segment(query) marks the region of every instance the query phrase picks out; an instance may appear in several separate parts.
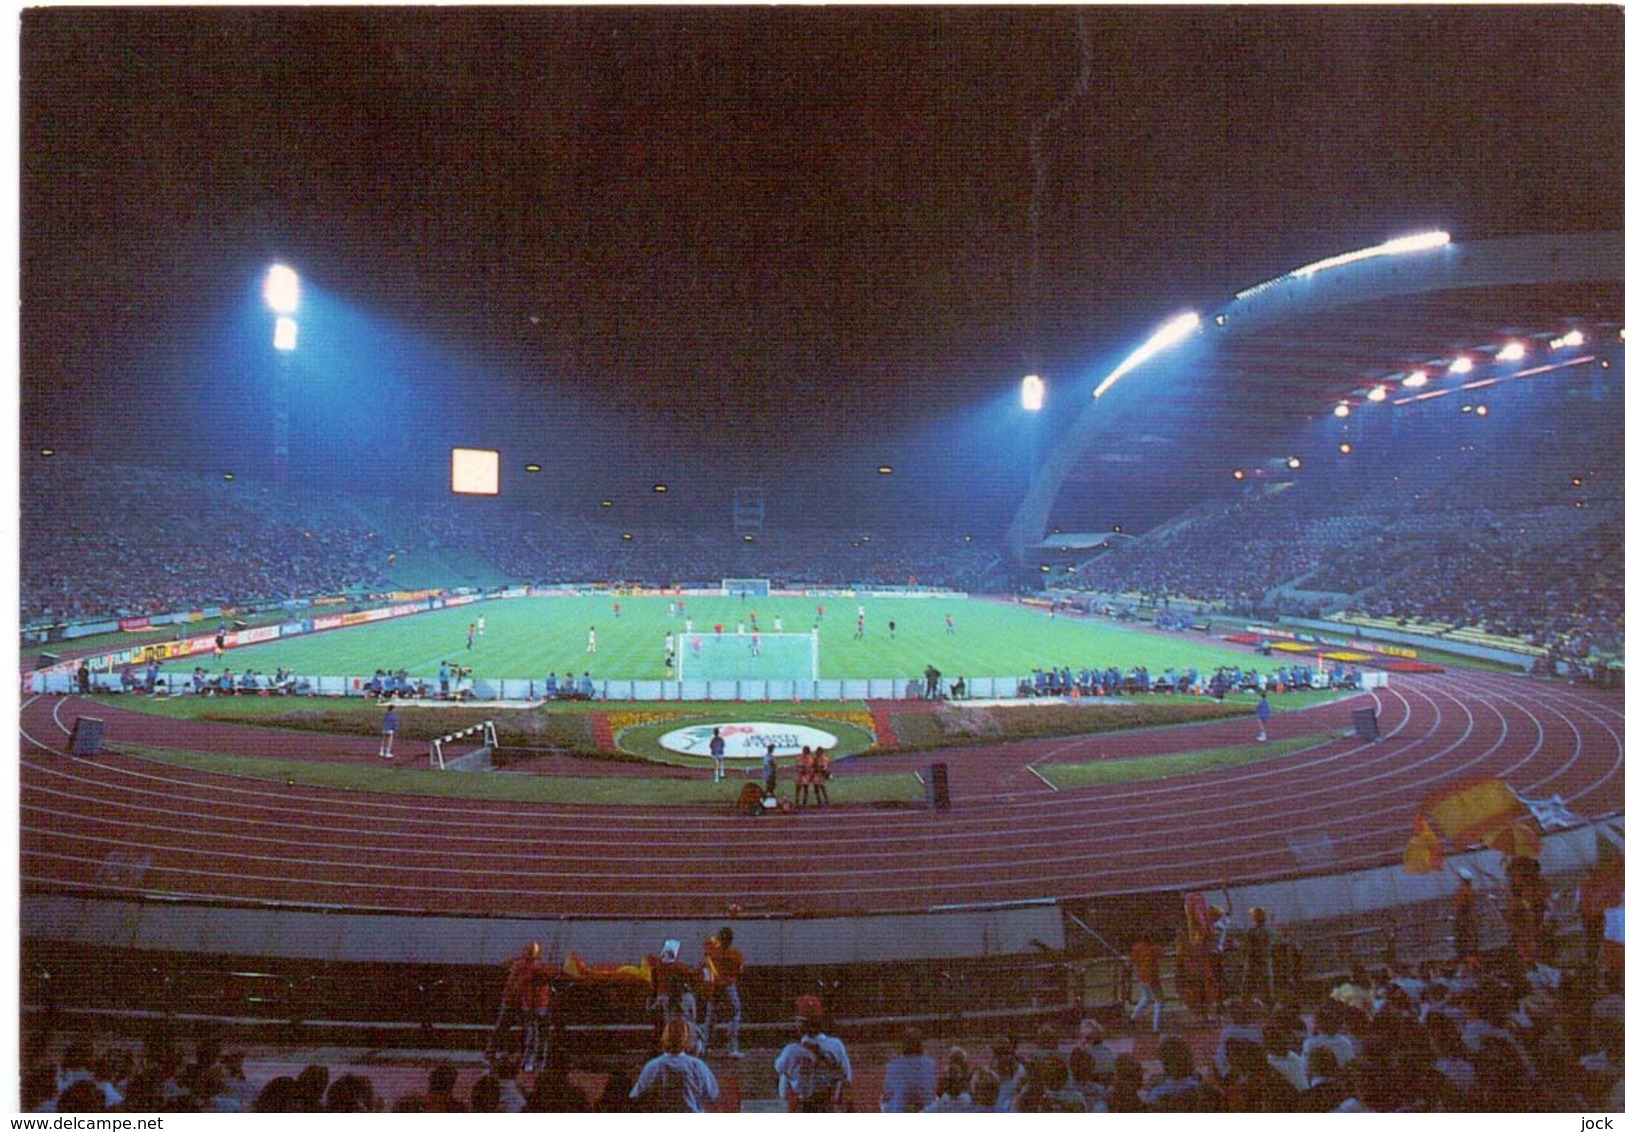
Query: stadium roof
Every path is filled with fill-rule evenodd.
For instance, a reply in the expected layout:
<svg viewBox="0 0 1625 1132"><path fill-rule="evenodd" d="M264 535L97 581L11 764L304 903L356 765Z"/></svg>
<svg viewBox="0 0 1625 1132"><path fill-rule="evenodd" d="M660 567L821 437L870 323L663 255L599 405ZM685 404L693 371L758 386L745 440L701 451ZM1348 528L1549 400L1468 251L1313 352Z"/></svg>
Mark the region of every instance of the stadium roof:
<svg viewBox="0 0 1625 1132"><path fill-rule="evenodd" d="M1294 280L1288 272L1261 289L1244 280L1237 293L1200 308L1201 328L1187 340L1144 362L1083 406L1051 451L1010 531L1012 550L1036 545L1051 508L1063 492L1116 483L1171 487L1220 478L1289 455L1288 444L1308 423L1330 415L1340 399L1350 401L1354 413L1393 411L1393 406L1366 405L1364 392L1381 383L1397 395L1404 375L1423 367L1433 383L1467 380L1445 370L1461 352L1483 351L1515 338L1526 341L1544 362L1549 340L1577 326L1593 346L1599 336L1615 349L1625 309L1625 231L1454 243L1435 253L1348 265ZM1148 312L1147 328L1158 325L1158 312Z"/></svg>

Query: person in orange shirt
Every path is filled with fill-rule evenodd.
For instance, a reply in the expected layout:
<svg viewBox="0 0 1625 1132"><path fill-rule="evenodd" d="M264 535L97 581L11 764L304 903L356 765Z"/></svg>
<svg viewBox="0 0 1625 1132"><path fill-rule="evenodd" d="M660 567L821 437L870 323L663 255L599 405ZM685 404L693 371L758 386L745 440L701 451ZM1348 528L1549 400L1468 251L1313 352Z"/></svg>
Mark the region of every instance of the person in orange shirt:
<svg viewBox="0 0 1625 1132"><path fill-rule="evenodd" d="M734 947L732 927L724 926L704 944L704 969L710 991L705 1024L705 1049L712 1049L713 1025L723 1015L729 1036L727 1055L733 1058L743 1057L739 1044L742 1013L738 984L744 965L742 953Z"/></svg>
<svg viewBox="0 0 1625 1132"><path fill-rule="evenodd" d="M821 808L829 803L826 785L831 773L831 761L826 749L820 748L814 753L811 779L811 783L817 804Z"/></svg>
<svg viewBox="0 0 1625 1132"><path fill-rule="evenodd" d="M1141 993L1130 1014L1130 1021L1136 1020L1147 1005L1151 1005L1153 1034L1160 1032L1160 1020L1164 998L1161 978L1162 948L1148 938L1140 937L1129 948L1129 958L1135 980L1139 984Z"/></svg>
<svg viewBox="0 0 1625 1132"><path fill-rule="evenodd" d="M543 1035L550 1003L551 982L561 974L560 970L543 962L541 944L532 940L521 955L507 961L507 975L498 1016L487 1046L487 1058L494 1063L503 1041L511 1017L517 1017L521 1025L523 1040L523 1071L535 1070L539 1057L545 1062Z"/></svg>
<svg viewBox="0 0 1625 1132"><path fill-rule="evenodd" d="M808 802L809 791L813 781L814 758L810 746L804 746L796 759L795 805L797 809L804 808Z"/></svg>

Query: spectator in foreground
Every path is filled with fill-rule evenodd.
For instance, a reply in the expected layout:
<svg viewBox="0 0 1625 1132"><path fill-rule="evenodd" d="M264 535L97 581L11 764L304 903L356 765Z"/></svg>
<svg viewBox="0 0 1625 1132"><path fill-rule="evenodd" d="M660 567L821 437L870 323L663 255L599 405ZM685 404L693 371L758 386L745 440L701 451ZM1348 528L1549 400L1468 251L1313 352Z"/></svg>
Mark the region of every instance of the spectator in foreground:
<svg viewBox="0 0 1625 1132"><path fill-rule="evenodd" d="M792 1111L821 1112L839 1111L845 1090L852 1080L852 1066L845 1046L841 1039L824 1033L824 1009L820 999L813 995L804 995L796 1000L798 1038L784 1047L775 1061L774 1069L779 1073L779 1094L789 1102Z"/></svg>
<svg viewBox="0 0 1625 1132"><path fill-rule="evenodd" d="M696 1032L686 1019L675 1017L667 1022L662 1033L661 1052L645 1064L629 1094L632 1099L641 1101L644 1111L663 1112L704 1112L707 1104L718 1099L719 1090L716 1078L707 1064L689 1051Z"/></svg>
<svg viewBox="0 0 1625 1132"><path fill-rule="evenodd" d="M923 1036L917 1028L911 1027L903 1034L899 1054L888 1061L879 1105L882 1112L919 1112L935 1099L937 1087L937 1067L935 1059L923 1051Z"/></svg>

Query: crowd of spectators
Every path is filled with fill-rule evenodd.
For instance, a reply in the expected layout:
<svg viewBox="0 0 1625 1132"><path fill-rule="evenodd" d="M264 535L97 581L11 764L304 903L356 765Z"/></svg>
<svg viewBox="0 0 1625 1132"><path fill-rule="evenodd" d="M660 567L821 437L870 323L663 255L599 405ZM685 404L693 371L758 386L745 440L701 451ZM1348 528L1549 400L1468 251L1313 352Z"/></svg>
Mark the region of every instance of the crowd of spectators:
<svg viewBox="0 0 1625 1132"><path fill-rule="evenodd" d="M1551 650L1555 656L1622 655L1625 644L1625 515L1603 506L1580 509L1567 504L1520 509L1490 509L1481 504L1413 510L1361 502L1361 510L1312 518L1313 504L1286 491L1262 492L1196 511L1076 568L1075 586L1104 595L1134 595L1105 605L1120 609L1182 601L1245 616L1320 615L1331 608L1409 623L1423 622L1477 630Z"/></svg>
<svg viewBox="0 0 1625 1132"><path fill-rule="evenodd" d="M252 484L131 466L88 468L54 461L28 467L23 483L20 615L25 626L277 602L328 594L360 595L394 589L396 562L483 561L486 578L520 584L598 582L655 587L736 577L769 577L779 586L935 586L975 593L1005 593L1017 588L997 541L938 531L858 532L773 527L745 535L729 530L625 529L578 517L458 505L459 501L353 499L341 492L286 496ZM1403 505L1391 496L1274 485L1201 507L1075 567L1077 588L1156 604L1184 601L1242 616L1317 615L1335 607L1382 618L1480 629L1576 659L1625 652L1625 514L1602 497L1580 509L1567 502L1493 508L1441 487Z"/></svg>
<svg viewBox="0 0 1625 1132"><path fill-rule="evenodd" d="M455 562L432 586L463 585L462 570L470 560L484 563L481 579L517 584L614 583L655 587L741 577L768 577L780 586L813 585L937 586L970 592L1010 592L1000 548L944 532L853 532L770 528L744 536L729 530L640 529L632 531L576 517L457 505L459 501L349 498L341 491L284 495L250 483L148 468L84 466L53 462L30 466L22 485L21 620L24 627L260 604L337 594L364 595L396 588L397 563Z"/></svg>
<svg viewBox="0 0 1625 1132"><path fill-rule="evenodd" d="M1142 1048L1130 1040L1144 1024L1115 1015L1083 1018L1072 1041L1048 1023L1025 1035L1003 1034L986 1043L948 1035L928 1048L919 1029L909 1029L895 1049L839 1043L839 1027L820 1019L813 1028L819 1041L847 1058L837 1075L836 1107L855 1107L854 1073L884 1078L876 1094L860 1100L883 1111L970 1112L1513 1112L1618 1111L1625 1103L1625 1001L1616 971L1597 981L1590 973L1522 962L1510 951L1460 960L1347 971L1314 1000L1297 1002L1264 981L1226 998L1216 1021L1188 1031L1176 1024ZM25 1056L22 1105L29 1112L436 1112L627 1111L661 1106L660 1091L638 1089L637 1062L623 1056L612 1065L595 1101L573 1080L567 1055L558 1052L532 1077L500 1057L470 1083L449 1063L427 1069L421 1081L386 1101L366 1074L346 1071L333 1078L322 1063L253 1087L245 1075L243 1053L226 1051L212 1031L200 1034L189 1057L171 1031L162 1029L140 1046L76 1037L55 1057ZM700 1057L666 1030L653 1060ZM798 1022L800 1033L774 1061L781 1073L791 1072L810 1027ZM700 1101L717 1100L712 1073L695 1069L695 1080L712 1080ZM696 1107L692 1099L673 1094L668 1109Z"/></svg>
<svg viewBox="0 0 1625 1132"><path fill-rule="evenodd" d="M1458 526L1419 543L1413 536L1401 545L1400 569L1361 595L1353 610L1375 617L1442 622L1456 628L1471 627L1579 657L1596 652L1619 655L1625 646L1625 517L1611 516L1598 523L1595 516L1562 508L1504 516L1479 511L1463 517Z"/></svg>
<svg viewBox="0 0 1625 1132"><path fill-rule="evenodd" d="M1359 667L1335 662L1331 666L1317 670L1305 665L1284 665L1261 671L1255 668L1243 670L1238 666L1222 666L1207 674L1193 667L1185 669L1168 668L1154 676L1144 665L1123 670L1116 667L1073 670L1069 665L1035 670L1017 686L1020 697L1108 696L1178 694L1209 695L1219 700L1232 693L1280 693L1322 688L1352 688L1359 685Z"/></svg>
<svg viewBox="0 0 1625 1132"><path fill-rule="evenodd" d="M782 586L817 585L934 586L976 593L1009 591L1001 549L990 542L966 542L963 534L935 531L864 532L775 526L749 532L716 529L628 528L567 516L526 512L492 521L491 517L471 517L450 503L423 504L422 546L457 546L489 560L505 578L532 584L609 580L652 587L733 577L765 577Z"/></svg>
<svg viewBox="0 0 1625 1132"><path fill-rule="evenodd" d="M317 499L281 500L256 487L184 473L131 467L88 467L56 461L30 467L22 482L20 609L22 625L101 620L381 588L388 553L375 530L348 510Z"/></svg>

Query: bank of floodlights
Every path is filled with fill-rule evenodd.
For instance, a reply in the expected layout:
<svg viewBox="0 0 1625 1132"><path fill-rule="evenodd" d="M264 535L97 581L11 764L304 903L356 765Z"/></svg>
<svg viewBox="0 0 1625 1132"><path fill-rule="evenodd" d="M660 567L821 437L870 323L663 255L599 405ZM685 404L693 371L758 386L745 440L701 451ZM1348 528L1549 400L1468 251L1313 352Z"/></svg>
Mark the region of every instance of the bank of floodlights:
<svg viewBox="0 0 1625 1132"><path fill-rule="evenodd" d="M1449 232L1439 231L1430 231L1388 240L1382 244L1326 258L1296 269L1290 273L1290 278L1307 278L1323 271L1374 258L1411 253L1439 248L1450 244Z"/></svg>
<svg viewBox="0 0 1625 1132"><path fill-rule="evenodd" d="M1180 343L1200 326L1201 318L1195 311L1187 311L1171 319L1158 328L1147 341L1134 351L1107 376L1093 391L1093 397L1098 399L1120 379L1129 372L1154 356Z"/></svg>

